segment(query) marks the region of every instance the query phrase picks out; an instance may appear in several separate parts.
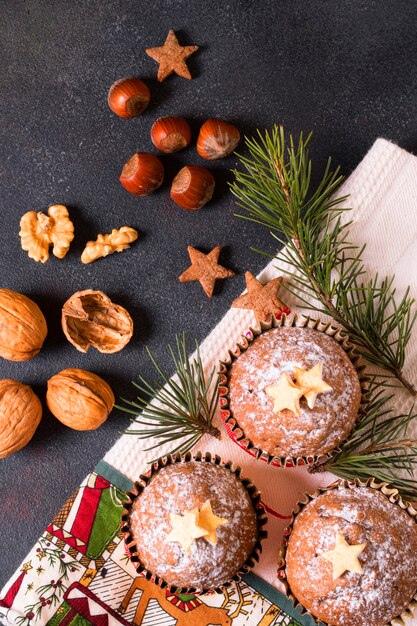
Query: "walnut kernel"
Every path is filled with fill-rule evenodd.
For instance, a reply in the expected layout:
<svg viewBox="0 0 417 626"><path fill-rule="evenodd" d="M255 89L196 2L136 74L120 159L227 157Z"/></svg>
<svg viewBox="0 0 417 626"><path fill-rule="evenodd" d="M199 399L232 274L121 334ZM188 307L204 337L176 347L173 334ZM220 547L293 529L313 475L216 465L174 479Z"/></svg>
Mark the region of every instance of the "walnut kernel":
<svg viewBox="0 0 417 626"><path fill-rule="evenodd" d="M74 237L74 227L69 217L68 209L63 205L53 205L49 207L47 214L40 212L30 211L23 215L20 221L20 233L22 249L27 252L29 257L37 261L44 263L49 259L49 247L53 246L52 253L59 258L64 258L68 251L71 243Z"/></svg>
<svg viewBox="0 0 417 626"><path fill-rule="evenodd" d="M135 241L139 236L136 230L128 226L124 226L119 229L113 229L111 233L103 235L100 234L95 241L88 241L84 250L81 256L81 261L85 264L90 263L102 257L104 257L115 252L120 252L131 247L129 244Z"/></svg>

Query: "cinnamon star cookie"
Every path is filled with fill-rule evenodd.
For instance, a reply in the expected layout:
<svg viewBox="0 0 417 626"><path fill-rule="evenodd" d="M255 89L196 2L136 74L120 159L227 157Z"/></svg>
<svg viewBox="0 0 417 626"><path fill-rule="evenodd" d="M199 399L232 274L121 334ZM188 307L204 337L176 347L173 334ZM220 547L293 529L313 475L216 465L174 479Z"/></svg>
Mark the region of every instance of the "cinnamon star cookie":
<svg viewBox="0 0 417 626"><path fill-rule="evenodd" d="M191 262L191 266L181 274L179 278L180 282L199 281L208 297L212 297L216 280L229 278L235 275L233 271L218 264L218 261L221 250L221 246L216 246L210 253L205 254L189 245L187 249L189 254Z"/></svg>
<svg viewBox="0 0 417 626"><path fill-rule="evenodd" d="M186 64L185 60L200 48L194 45L188 46L181 46L173 30L171 28L163 46L146 49L146 53L152 58L159 63L158 76L157 74L158 81L162 82L167 77L174 73L191 81L192 77Z"/></svg>
<svg viewBox="0 0 417 626"><path fill-rule="evenodd" d="M257 321L270 321L272 314L278 317L284 312L288 314L290 311L286 305L278 298L277 293L280 285L282 281L282 277L278 277L269 281L264 285L250 272L246 272L245 276L247 292L243 294L233 301L232 308L251 309L254 313Z"/></svg>

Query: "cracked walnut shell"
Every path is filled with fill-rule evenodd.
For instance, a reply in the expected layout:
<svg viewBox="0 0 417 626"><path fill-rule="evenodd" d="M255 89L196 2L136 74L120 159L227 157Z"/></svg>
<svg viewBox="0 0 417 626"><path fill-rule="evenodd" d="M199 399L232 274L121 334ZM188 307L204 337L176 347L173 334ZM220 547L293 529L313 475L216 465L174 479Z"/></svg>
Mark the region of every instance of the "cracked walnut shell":
<svg viewBox="0 0 417 626"><path fill-rule="evenodd" d="M46 321L38 305L29 298L13 290L2 288L0 292L0 357L14 361L23 361L30 360L38 354L43 344L47 334L47 326Z"/></svg>
<svg viewBox="0 0 417 626"><path fill-rule="evenodd" d="M114 395L110 387L102 378L95 374L78 368L69 368L61 371L49 379L46 398L48 408L56 418L69 427L76 430L95 430L106 420L114 405L115 400Z"/></svg>
<svg viewBox="0 0 417 626"><path fill-rule="evenodd" d="M65 303L62 310L62 328L67 339L80 351L85 353L92 346L102 353L113 353L122 350L130 340L133 334L133 321L127 310L121 306L113 303L107 295L100 291L86 290L74 293Z"/></svg>
<svg viewBox="0 0 417 626"><path fill-rule="evenodd" d="M62 259L67 253L74 236L74 227L69 217L68 209L63 205L53 205L49 207L47 214L40 212L30 211L23 215L20 221L20 230L21 244L24 251L28 252L28 256L38 262L45 263L49 258L49 247L53 246L52 251L55 256Z"/></svg>
<svg viewBox="0 0 417 626"><path fill-rule="evenodd" d="M102 257L104 257L115 252L120 252L131 247L128 245L138 239L138 232L134 229L124 225L121 229L113 229L111 233L103 235L99 234L95 241L88 241L84 250L81 256L81 261L85 264L90 263Z"/></svg>
<svg viewBox="0 0 417 626"><path fill-rule="evenodd" d="M21 449L31 440L36 429L42 417L42 406L40 401L31 388L31 387L13 379L4 379L0 381L0 458L6 457Z"/></svg>

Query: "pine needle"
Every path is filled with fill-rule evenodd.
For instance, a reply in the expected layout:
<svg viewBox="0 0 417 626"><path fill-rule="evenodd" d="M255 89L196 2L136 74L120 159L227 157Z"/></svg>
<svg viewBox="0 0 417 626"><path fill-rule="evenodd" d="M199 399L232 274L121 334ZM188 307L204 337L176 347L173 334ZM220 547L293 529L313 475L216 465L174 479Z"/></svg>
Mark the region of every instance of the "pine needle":
<svg viewBox="0 0 417 626"><path fill-rule="evenodd" d="M144 428L128 429L123 434L134 435L141 439L154 439L158 441L145 450L156 449L167 444L173 444L168 453L185 453L196 445L203 435L207 433L215 437L219 437L219 430L211 424L216 411L219 396L218 379L215 366L206 377L198 346L195 341L196 356L192 361L188 355L186 337L184 333L175 337L175 347L168 345L168 350L175 369L175 376L171 377L162 370L151 351L147 347L147 352L160 379L152 384L141 376L133 384L139 392L134 401L122 398L123 405L116 406L121 410L135 416L130 422Z"/></svg>
<svg viewBox="0 0 417 626"><path fill-rule="evenodd" d="M314 191L311 182L312 167L308 147L312 133L305 136L301 133L297 142L291 134L287 137L282 126L275 125L271 132L258 133L256 137L245 139L249 155L238 157L245 171L234 170L235 179L230 188L245 213L237 216L266 226L280 247L288 246L277 254L277 260L287 263L292 269L286 272L291 280L286 287L297 299L301 306L329 316L344 327L362 355L371 363L384 369L391 374L413 395L417 395L417 390L405 377L403 371L407 347L417 315L414 300L409 294L409 289L399 301L391 277L364 279L365 267L362 258L364 249L350 242L349 229L351 222L342 223L341 216L347 210L343 205L348 197L335 197L335 192L343 180L338 166L333 170L329 158L322 178Z"/></svg>
<svg viewBox="0 0 417 626"><path fill-rule="evenodd" d="M340 451L334 453L329 460L322 463L318 463L309 470L313 473L324 471L329 471L342 478L351 480L358 478L365 481L371 476L380 482L386 482L392 484L406 500L417 500L417 481L414 477L414 472L417 462L417 440L407 438L407 429L416 416L413 405L407 414L395 414L394 410L388 406L393 396L385 394L386 381L374 381L369 391L367 399L368 403L365 417L360 420Z"/></svg>

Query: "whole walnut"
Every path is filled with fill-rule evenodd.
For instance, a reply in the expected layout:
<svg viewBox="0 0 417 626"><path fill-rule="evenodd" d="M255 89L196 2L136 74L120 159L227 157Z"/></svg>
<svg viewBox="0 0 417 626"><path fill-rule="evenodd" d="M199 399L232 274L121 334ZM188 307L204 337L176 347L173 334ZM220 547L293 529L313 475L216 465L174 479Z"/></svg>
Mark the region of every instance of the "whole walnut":
<svg viewBox="0 0 417 626"><path fill-rule="evenodd" d="M47 334L47 326L46 321L39 307L29 298L17 292L2 287L0 291L0 356L6 359L14 361L23 361L31 359L39 353Z"/></svg>
<svg viewBox="0 0 417 626"><path fill-rule="evenodd" d="M4 379L0 381L0 458L3 458L23 448L31 439L42 417L42 406L40 401L31 388L31 387L13 379Z"/></svg>
<svg viewBox="0 0 417 626"><path fill-rule="evenodd" d="M49 379L48 384L46 398L48 408L55 417L67 426L76 430L95 430L106 420L114 405L115 400L114 395L110 387L102 378L95 374L78 368L69 368L61 371Z"/></svg>

